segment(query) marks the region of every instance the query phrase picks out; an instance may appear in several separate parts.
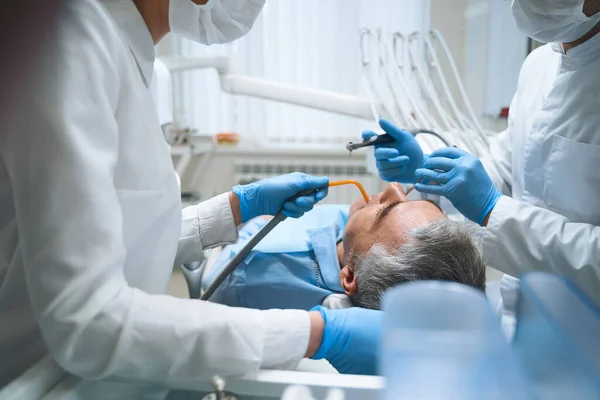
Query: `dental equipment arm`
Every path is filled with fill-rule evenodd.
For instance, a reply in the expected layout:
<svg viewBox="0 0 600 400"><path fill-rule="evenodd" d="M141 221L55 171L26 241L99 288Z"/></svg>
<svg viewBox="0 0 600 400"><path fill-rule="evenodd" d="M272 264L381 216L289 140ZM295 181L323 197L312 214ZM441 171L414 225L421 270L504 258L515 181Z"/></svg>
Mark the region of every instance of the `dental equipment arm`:
<svg viewBox="0 0 600 400"><path fill-rule="evenodd" d="M336 114L350 116L367 120L372 120L372 106L368 99L361 97L340 93L277 82L271 80L240 74L234 71L232 59L225 57L187 57L177 56L160 58L172 73L176 73L199 69L213 68L217 70L222 90L227 93L269 100L307 107L314 109L326 111ZM377 109L383 109L382 105L378 104Z"/></svg>

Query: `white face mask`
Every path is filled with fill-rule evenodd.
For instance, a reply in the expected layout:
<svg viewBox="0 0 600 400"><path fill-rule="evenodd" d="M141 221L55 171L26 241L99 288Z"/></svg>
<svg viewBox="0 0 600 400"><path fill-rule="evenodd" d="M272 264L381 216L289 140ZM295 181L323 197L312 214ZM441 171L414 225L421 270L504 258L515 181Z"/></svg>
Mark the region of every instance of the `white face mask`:
<svg viewBox="0 0 600 400"><path fill-rule="evenodd" d="M584 0L512 0L512 12L518 28L528 36L542 43L559 42L569 42L576 41L592 29L600 20L600 13L588 18L582 11Z"/></svg>
<svg viewBox="0 0 600 400"><path fill-rule="evenodd" d="M191 0L170 0L169 21L172 32L206 45L228 43L243 36L250 30L265 4L265 0L208 0L207 4L202 6L194 4Z"/></svg>

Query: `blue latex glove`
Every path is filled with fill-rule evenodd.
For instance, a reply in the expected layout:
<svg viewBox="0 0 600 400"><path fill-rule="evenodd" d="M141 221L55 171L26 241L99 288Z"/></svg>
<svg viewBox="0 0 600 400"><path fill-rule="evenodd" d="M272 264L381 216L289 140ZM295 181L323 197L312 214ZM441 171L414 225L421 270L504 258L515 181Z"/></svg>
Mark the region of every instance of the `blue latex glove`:
<svg viewBox="0 0 600 400"><path fill-rule="evenodd" d="M331 310L321 306L316 306L312 310L320 312L325 322L325 326L321 345L312 358L317 359L325 358L341 373L352 374L375 375L377 371L378 351L382 327L383 315L382 311L352 307L354 308Z"/></svg>
<svg viewBox="0 0 600 400"><path fill-rule="evenodd" d="M478 158L458 148L449 147L434 151L425 162L422 169L416 171L416 180L422 182L415 185L416 190L426 193L443 196L450 200L456 209L469 219L482 225L486 217L494 207L502 195L496 188Z"/></svg>
<svg viewBox="0 0 600 400"><path fill-rule="evenodd" d="M233 192L240 200L240 210L243 223L259 215L274 215L282 209L287 217L299 218L305 213L311 210L316 203L324 199L328 192L329 177L314 177L303 173L295 172L290 174L275 177L259 181L246 185L239 185L232 188ZM310 189L319 189L315 194L299 197L292 202L287 201L301 192Z"/></svg>
<svg viewBox="0 0 600 400"><path fill-rule="evenodd" d="M401 130L390 122L384 119L380 119L379 123L382 129L396 140L396 142L382 145L375 145L375 153L376 165L379 172L379 176L386 181L405 183L415 183L415 170L421 168L426 158L420 146L411 133ZM371 131L365 131L362 135L363 141L377 134Z"/></svg>

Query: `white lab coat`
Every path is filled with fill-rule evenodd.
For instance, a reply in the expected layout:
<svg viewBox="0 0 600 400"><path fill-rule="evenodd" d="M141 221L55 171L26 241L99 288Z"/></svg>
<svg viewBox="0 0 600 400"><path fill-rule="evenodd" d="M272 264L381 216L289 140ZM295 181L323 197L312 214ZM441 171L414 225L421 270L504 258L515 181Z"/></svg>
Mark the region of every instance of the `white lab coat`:
<svg viewBox="0 0 600 400"><path fill-rule="evenodd" d="M495 184L506 196L501 197L491 214L484 236L484 252L490 266L516 277L528 271L541 270L561 274L571 279L597 302L600 302L600 176L598 170L600 165L600 35L562 55L559 45L546 45L532 52L525 61L521 71L517 91L511 104L508 128L492 143L490 155L481 160ZM516 300L516 279L505 279L501 286L505 309L505 317L512 319Z"/></svg>
<svg viewBox="0 0 600 400"><path fill-rule="evenodd" d="M291 367L298 363L307 348L310 326L306 311L263 311L231 308L201 301L164 296L174 264L196 260L204 248L235 241L238 236L226 194L181 211L179 194L168 147L160 129L149 89L153 67L154 45L142 19L131 1L99 3L93 0L67 2L66 20L61 21L58 39L25 101L26 107L15 117L12 127L0 134L0 361L0 387L49 352L66 371L88 378L106 378L123 382L138 381L138 385L97 382L80 398L93 399L93 390L102 398L139 398L151 391L160 398L170 384L205 380L214 374L237 374L265 367ZM147 381L164 386L147 388Z"/></svg>

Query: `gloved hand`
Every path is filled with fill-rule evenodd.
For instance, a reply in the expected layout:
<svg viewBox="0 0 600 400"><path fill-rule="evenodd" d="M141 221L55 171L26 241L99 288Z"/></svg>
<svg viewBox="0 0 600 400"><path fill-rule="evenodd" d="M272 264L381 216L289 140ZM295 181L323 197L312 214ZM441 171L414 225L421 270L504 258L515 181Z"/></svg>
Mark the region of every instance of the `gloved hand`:
<svg viewBox="0 0 600 400"><path fill-rule="evenodd" d="M486 217L494 207L501 195L494 185L479 159L473 155L457 148L448 147L434 151L425 162L422 168L417 170L415 175L418 182L415 186L417 191L446 197L454 206L461 213L470 220L482 225Z"/></svg>
<svg viewBox="0 0 600 400"><path fill-rule="evenodd" d="M420 146L411 133L401 130L390 122L384 119L380 119L379 123L382 129L396 140L393 144L375 145L375 153L376 165L379 172L379 176L384 180L393 182L408 183L414 183L415 179L414 174L417 168L421 168L426 158ZM371 131L365 131L362 135L363 141L377 134Z"/></svg>
<svg viewBox="0 0 600 400"><path fill-rule="evenodd" d="M240 185L233 187L232 191L239 199L242 222L245 222L257 216L264 215L274 215L284 207L284 214L288 217L299 218L306 212L310 211L316 203L324 199L328 192L329 177L314 177L303 173L295 172L288 174L266 179L246 185ZM299 197L293 202L287 201L301 192L310 189L320 189L312 195Z"/></svg>
<svg viewBox="0 0 600 400"><path fill-rule="evenodd" d="M354 308L331 310L321 306L316 306L311 311L320 311L325 323L322 343L311 359L326 359L341 373L371 375L375 375L377 371L378 351L381 334L383 313L381 311L352 307Z"/></svg>

